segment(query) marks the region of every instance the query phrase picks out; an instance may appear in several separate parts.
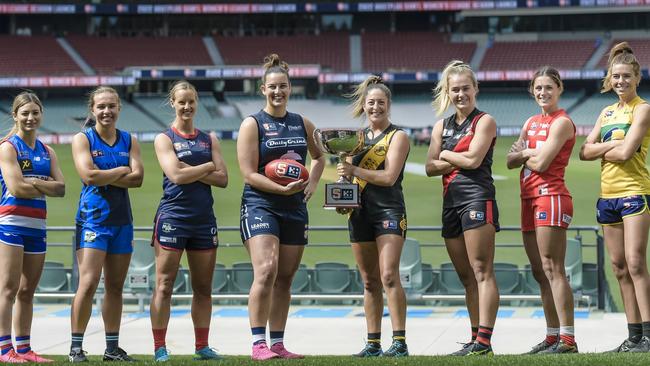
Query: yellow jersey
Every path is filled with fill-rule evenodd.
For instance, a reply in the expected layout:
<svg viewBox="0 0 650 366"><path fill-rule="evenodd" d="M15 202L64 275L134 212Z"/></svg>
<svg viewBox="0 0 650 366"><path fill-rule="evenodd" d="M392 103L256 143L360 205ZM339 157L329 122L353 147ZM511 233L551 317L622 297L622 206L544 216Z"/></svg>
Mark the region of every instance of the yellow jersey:
<svg viewBox="0 0 650 366"><path fill-rule="evenodd" d="M650 128L643 139L639 148L629 160L620 163L601 160L601 198L618 198L641 194L645 195L650 194L650 176L645 164L648 147L650 140ZM601 116L600 141L604 142L612 140L624 139L633 122L634 107L647 102L638 96L625 105L620 107L618 102L605 108Z"/></svg>

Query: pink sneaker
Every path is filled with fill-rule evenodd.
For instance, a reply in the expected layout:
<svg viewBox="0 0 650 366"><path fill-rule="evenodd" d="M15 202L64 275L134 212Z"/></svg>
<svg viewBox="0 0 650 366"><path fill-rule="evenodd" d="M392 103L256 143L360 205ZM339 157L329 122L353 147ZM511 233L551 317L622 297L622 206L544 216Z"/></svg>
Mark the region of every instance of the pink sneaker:
<svg viewBox="0 0 650 366"><path fill-rule="evenodd" d="M282 358L287 359L301 359L305 358L305 356L300 354L293 353L287 350L282 342L280 342L272 345L270 349L273 352L277 354Z"/></svg>
<svg viewBox="0 0 650 366"><path fill-rule="evenodd" d="M14 349L11 349L9 352L4 355L0 355L0 362L5 363L27 363L28 361L22 358L16 353Z"/></svg>
<svg viewBox="0 0 650 366"><path fill-rule="evenodd" d="M251 359L253 360L260 361L267 360L275 358L279 358L280 356L269 349L266 343L263 342L253 345L252 350L252 354Z"/></svg>
<svg viewBox="0 0 650 366"><path fill-rule="evenodd" d="M32 350L28 351L30 352L24 353L16 353L19 357L27 361L37 363L47 363L54 362L53 360L45 358L40 356Z"/></svg>

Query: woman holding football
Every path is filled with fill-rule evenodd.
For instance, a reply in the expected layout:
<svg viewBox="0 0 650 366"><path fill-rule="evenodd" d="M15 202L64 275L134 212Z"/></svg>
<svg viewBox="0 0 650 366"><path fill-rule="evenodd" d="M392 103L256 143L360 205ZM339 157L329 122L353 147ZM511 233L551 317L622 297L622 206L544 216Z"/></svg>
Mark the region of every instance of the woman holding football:
<svg viewBox="0 0 650 366"><path fill-rule="evenodd" d="M390 118L391 92L378 76L370 76L355 88L354 92L348 96L352 99L353 116L357 118L362 116L369 122L365 130L365 145L369 147L367 151L338 164L337 169L339 175L353 177L361 192L361 207L351 210L348 221L349 234L353 252L364 284L364 306L368 335L367 342L364 348L353 356L362 357L401 357L408 356L408 348L405 340L406 302L405 294L400 281L399 266L402 249L407 230L406 211L401 185L405 164L410 148L409 140L406 133L391 123ZM383 353L380 343L383 308L383 294L382 290L386 292L393 331L393 338L391 347ZM345 213L349 209L338 209L338 213Z"/></svg>
<svg viewBox="0 0 650 366"><path fill-rule="evenodd" d="M303 358L303 356L287 351L282 342L289 309L291 283L300 263L308 235L308 217L306 203L316 189L325 164L324 158L313 141L314 126L306 117L286 111L291 89L288 64L273 53L265 58L264 72L260 89L266 100L266 105L261 111L244 119L241 125L237 142L238 160L245 184L242 196L240 224L241 238L250 256L254 272L254 279L250 291L248 304L250 325L253 339L252 360L264 360L274 358ZM308 180L299 179L286 185L277 183L264 175L265 166L277 159L292 159L305 166L308 151L311 157L311 168ZM266 338L267 321L270 328L271 347L267 347Z"/></svg>

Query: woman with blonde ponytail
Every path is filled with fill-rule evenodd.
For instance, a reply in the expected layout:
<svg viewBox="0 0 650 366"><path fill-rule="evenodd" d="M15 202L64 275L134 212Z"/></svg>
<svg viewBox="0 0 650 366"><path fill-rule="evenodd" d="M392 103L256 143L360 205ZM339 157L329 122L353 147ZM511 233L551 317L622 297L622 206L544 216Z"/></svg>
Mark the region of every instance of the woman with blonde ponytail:
<svg viewBox="0 0 650 366"><path fill-rule="evenodd" d="M499 295L493 269L495 245L495 232L499 231L498 212L495 196L495 189L491 172L493 149L496 139L496 122L492 116L476 108L477 80L471 68L462 61L454 60L446 66L436 87L433 105L439 115L443 114L452 104L456 113L435 123L426 162L426 175L431 176L442 176L443 188L442 233L449 256L465 288L465 295L472 331L472 340L452 355L492 355L491 338L499 303Z"/></svg>
<svg viewBox="0 0 650 366"><path fill-rule="evenodd" d="M351 211L348 219L349 235L353 251L364 285L364 307L368 336L366 345L360 352L354 355L358 357L400 357L409 356L405 333L406 319L406 303L405 294L400 282L399 267L401 253L407 229L406 209L402 189L404 167L410 148L408 137L404 131L392 124L390 120L391 92L378 76L370 76L355 88L354 92L347 96L351 99L352 113L355 118L364 117L368 124L364 131L366 145L371 147L364 153L337 164L338 175L351 177L359 184L361 193L361 206ZM381 321L383 313L383 290L386 294L393 332L392 345L383 353L381 346Z"/></svg>
<svg viewBox="0 0 650 366"><path fill-rule="evenodd" d="M607 74L603 81L601 93L614 90L618 98L617 102L604 108L581 149L580 157L583 161L601 159L601 193L597 203L597 220L602 225L605 240L614 273L619 283L628 325L628 338L611 352L650 352L650 277L647 266L646 256L650 215L648 200L650 196L650 175L646 167L646 158L650 137L650 105L637 95L637 87L641 80L640 66L627 41L614 46L609 54Z"/></svg>
<svg viewBox="0 0 650 366"><path fill-rule="evenodd" d="M0 185L2 189L0 200L0 288L0 357L1 363L53 362L31 351L30 338L33 309L33 297L42 272L46 253L46 197L63 197L65 192L65 184L54 150L40 141L36 135L43 119L43 105L37 96L30 92L23 92L14 98L12 109L12 117L15 123L11 131L0 143ZM15 350L11 338L13 305L16 310L16 317L13 322L15 334Z"/></svg>
<svg viewBox="0 0 650 366"><path fill-rule="evenodd" d="M303 356L289 351L284 347L284 334L291 297L291 283L300 263L308 237L308 216L306 204L316 189L325 164L323 155L316 147L313 137L314 124L303 116L286 111L291 91L288 64L280 59L276 53L265 57L264 72L260 89L265 98L265 106L259 112L244 119L241 125L237 142L237 157L245 185L242 193L240 227L241 237L250 257L254 270L254 279L250 291L248 304L252 341L252 360L264 360L275 358L303 358ZM285 185L278 184L264 175L264 169L267 163L280 158L293 159L307 166L307 154L312 158L308 181L299 180ZM266 325L270 328L270 347L266 346Z"/></svg>

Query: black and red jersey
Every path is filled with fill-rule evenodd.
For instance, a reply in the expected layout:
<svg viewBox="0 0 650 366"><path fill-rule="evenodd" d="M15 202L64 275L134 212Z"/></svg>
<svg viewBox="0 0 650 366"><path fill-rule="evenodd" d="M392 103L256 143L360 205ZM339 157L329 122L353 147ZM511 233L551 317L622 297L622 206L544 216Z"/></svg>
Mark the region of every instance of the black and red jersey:
<svg viewBox="0 0 650 366"><path fill-rule="evenodd" d="M496 138L494 138L486 154L478 168L474 169L462 169L458 168L443 176L443 208L450 208L465 205L471 202L480 201L495 200L495 189L491 171L493 152ZM461 124L456 123L456 113L443 120L442 143L442 149L460 153L468 151L471 142L475 134L477 124L484 113L475 108Z"/></svg>

